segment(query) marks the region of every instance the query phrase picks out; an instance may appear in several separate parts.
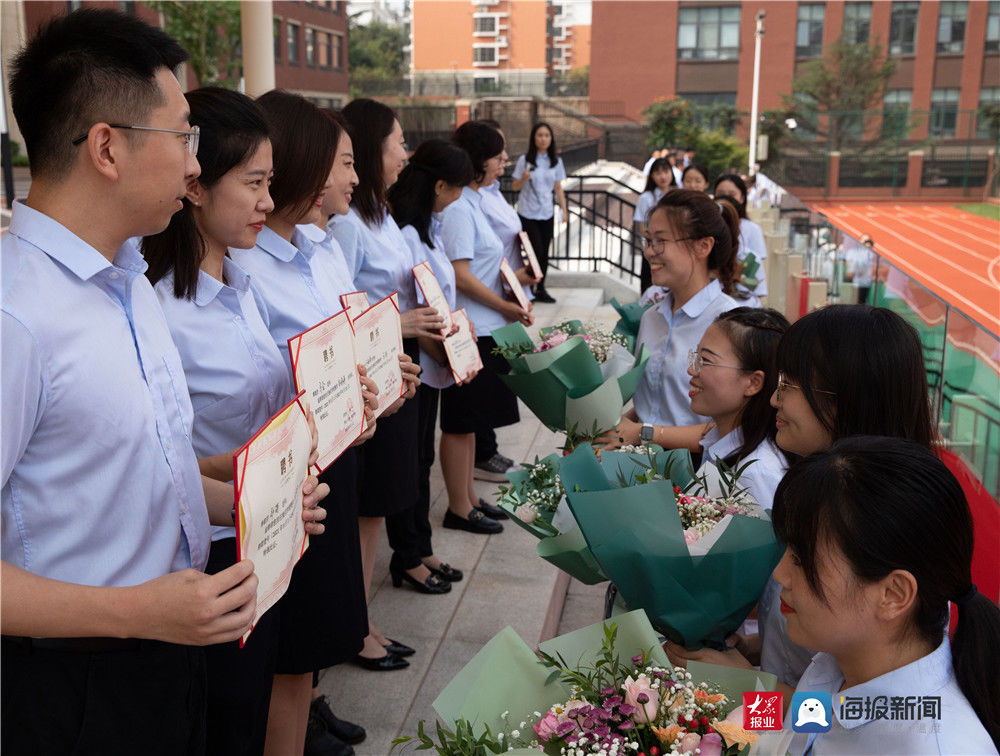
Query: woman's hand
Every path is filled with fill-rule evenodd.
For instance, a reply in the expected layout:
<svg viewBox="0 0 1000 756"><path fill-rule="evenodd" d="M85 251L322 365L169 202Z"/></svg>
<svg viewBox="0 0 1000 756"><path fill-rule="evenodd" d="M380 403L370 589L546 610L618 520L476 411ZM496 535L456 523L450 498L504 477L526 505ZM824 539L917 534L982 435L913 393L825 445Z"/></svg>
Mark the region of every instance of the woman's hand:
<svg viewBox="0 0 1000 756"><path fill-rule="evenodd" d="M529 266L522 266L515 271L515 274L519 283L523 286L530 286L535 285L543 279L534 277L534 276Z"/></svg>
<svg viewBox="0 0 1000 756"><path fill-rule="evenodd" d="M415 396L417 388L421 383L418 377L421 370L420 366L412 361L410 357L404 353L398 356L403 379L403 394L385 410L382 415L384 417L390 416L398 412L405 402Z"/></svg>
<svg viewBox="0 0 1000 756"><path fill-rule="evenodd" d="M534 323L534 318L530 310L531 305L529 302L529 309L525 309L515 302L511 301L506 301L502 313L507 320L520 322L526 326L530 326Z"/></svg>
<svg viewBox="0 0 1000 756"><path fill-rule="evenodd" d="M706 647L696 651L689 650L684 647L669 641L664 642L663 647L671 662L676 666L686 667L688 661L696 661L743 669L754 669L750 663L735 647L734 635L725 640L730 647L726 652L717 651Z"/></svg>
<svg viewBox="0 0 1000 756"><path fill-rule="evenodd" d="M400 314L402 333L403 338L412 338L423 337L443 341L445 337L441 332L446 326L445 322L433 307L419 307L412 310L405 311Z"/></svg>
<svg viewBox="0 0 1000 756"><path fill-rule="evenodd" d="M374 434L376 430L375 414L379 405L378 396L378 388L374 381L367 377L365 366L359 364L357 366L364 404L364 411L366 430L351 446L358 446L369 440Z"/></svg>
<svg viewBox="0 0 1000 756"><path fill-rule="evenodd" d="M315 417L308 402L305 400L305 407L308 426L310 430L312 442L308 464L310 467L314 465L318 462L318 432L315 421Z"/></svg>
<svg viewBox="0 0 1000 756"><path fill-rule="evenodd" d="M303 509L302 516L305 532L310 535L321 535L326 527L321 523L326 517L326 510L318 506L319 502L331 492L329 486L325 483L320 484L316 476L308 475L302 485L303 499Z"/></svg>
<svg viewBox="0 0 1000 756"><path fill-rule="evenodd" d="M639 435L642 424L629 418L627 414L620 419L615 428L605 433L597 439L597 443L602 445L602 449L610 451L619 448L624 445L637 445L641 442Z"/></svg>

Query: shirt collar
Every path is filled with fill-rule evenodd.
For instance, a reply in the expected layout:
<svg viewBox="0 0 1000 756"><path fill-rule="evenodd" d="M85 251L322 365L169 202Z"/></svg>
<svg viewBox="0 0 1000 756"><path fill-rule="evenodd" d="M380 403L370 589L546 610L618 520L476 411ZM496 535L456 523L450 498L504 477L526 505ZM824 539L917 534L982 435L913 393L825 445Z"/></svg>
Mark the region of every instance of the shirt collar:
<svg viewBox="0 0 1000 756"><path fill-rule="evenodd" d="M464 186L462 192L462 197L464 198L475 207L480 207L482 200L482 196L475 190L467 186Z"/></svg>
<svg viewBox="0 0 1000 756"><path fill-rule="evenodd" d="M701 315L707 308L722 293L722 287L718 280L714 279L689 300L679 309L689 318L694 319ZM672 316L673 296L672 292L668 292L666 296L657 308L669 322Z"/></svg>
<svg viewBox="0 0 1000 756"><path fill-rule="evenodd" d="M738 449L741 445L743 441L741 428L738 427L723 437L720 437L718 427L714 425L701 441L701 446L708 451L713 459L723 459Z"/></svg>
<svg viewBox="0 0 1000 756"><path fill-rule="evenodd" d="M20 201L15 201L10 225L8 232L38 248L83 280L87 280L113 265L105 256L61 224L50 217L26 205ZM128 239L115 254L114 265L138 273L143 273L147 267L140 253L137 239Z"/></svg>
<svg viewBox="0 0 1000 756"><path fill-rule="evenodd" d="M287 241L265 225L257 237L256 246L279 260L283 262L290 262L299 251L294 244Z"/></svg>

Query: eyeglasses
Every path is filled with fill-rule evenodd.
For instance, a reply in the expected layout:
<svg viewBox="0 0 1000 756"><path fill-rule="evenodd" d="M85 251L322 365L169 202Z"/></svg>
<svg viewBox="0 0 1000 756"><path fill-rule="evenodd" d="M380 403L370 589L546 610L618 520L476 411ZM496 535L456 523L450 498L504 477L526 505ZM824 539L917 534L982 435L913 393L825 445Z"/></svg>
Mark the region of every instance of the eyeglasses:
<svg viewBox="0 0 1000 756"><path fill-rule="evenodd" d="M189 131L131 125L112 123L108 125L112 128L147 131L153 131L177 134L181 134L185 136L185 145L189 153L193 156L197 156L200 137L200 127L196 125L191 127ZM88 134L83 134L72 141L72 146L77 146L83 143L87 138Z"/></svg>
<svg viewBox="0 0 1000 756"><path fill-rule="evenodd" d="M801 386L788 382L785 378L784 374L779 373L775 394L777 401L781 401L781 397L782 391L791 388L801 390ZM833 396L838 395L834 392L817 389L812 389L813 391Z"/></svg>
<svg viewBox="0 0 1000 756"><path fill-rule="evenodd" d="M716 367L740 370L746 370L738 366L729 366L720 364L705 360L697 350L693 349L688 351L688 367L696 373L700 373L705 366Z"/></svg>
<svg viewBox="0 0 1000 756"><path fill-rule="evenodd" d="M667 244L689 240L693 240L695 237L689 237L671 240L658 240L644 235L643 237L645 246L650 247L656 255L661 255L664 251Z"/></svg>

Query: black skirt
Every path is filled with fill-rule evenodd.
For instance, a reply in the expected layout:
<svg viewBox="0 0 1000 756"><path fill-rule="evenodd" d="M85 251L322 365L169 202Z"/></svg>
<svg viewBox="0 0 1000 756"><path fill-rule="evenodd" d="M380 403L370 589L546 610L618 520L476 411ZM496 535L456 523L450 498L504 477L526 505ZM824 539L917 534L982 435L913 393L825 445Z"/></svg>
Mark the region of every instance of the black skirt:
<svg viewBox="0 0 1000 756"><path fill-rule="evenodd" d="M490 336L479 336L477 344L484 367L471 382L460 386L451 386L442 390L440 426L443 433L464 434L511 425L519 421L517 398L498 376L511 370L504 356L492 354L496 344Z"/></svg>

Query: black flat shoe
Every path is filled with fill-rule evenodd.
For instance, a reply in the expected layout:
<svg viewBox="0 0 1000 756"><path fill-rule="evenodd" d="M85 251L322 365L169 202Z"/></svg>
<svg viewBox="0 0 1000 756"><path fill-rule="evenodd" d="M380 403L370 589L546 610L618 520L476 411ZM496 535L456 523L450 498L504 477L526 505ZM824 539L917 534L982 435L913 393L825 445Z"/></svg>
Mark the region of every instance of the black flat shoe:
<svg viewBox="0 0 1000 756"><path fill-rule="evenodd" d="M509 518L503 510L496 506L487 502L483 499L479 499L479 503L474 507L488 517L494 520L505 520Z"/></svg>
<svg viewBox="0 0 1000 756"><path fill-rule="evenodd" d="M409 666L409 662L390 652L385 656L377 658L369 658L357 655L354 660L356 664L370 671L392 671L405 668Z"/></svg>
<svg viewBox="0 0 1000 756"><path fill-rule="evenodd" d="M393 586L399 588L404 581L413 587L419 592L427 594L442 594L451 591L451 583L440 577L432 571L423 582L413 577L404 570L391 570L390 571Z"/></svg>
<svg viewBox="0 0 1000 756"><path fill-rule="evenodd" d="M310 708L310 719L314 718L321 720L327 731L339 740L348 745L355 745L364 741L366 737L366 730L359 725L336 717L330 707L326 696L322 695L312 700Z"/></svg>
<svg viewBox="0 0 1000 756"><path fill-rule="evenodd" d="M304 756L354 756L355 752L351 746L335 736L326 728L326 724L319 714L311 709L308 718L304 749Z"/></svg>
<svg viewBox="0 0 1000 756"><path fill-rule="evenodd" d="M551 296L548 292L543 289L539 289L535 293L534 301L547 304L550 303L555 303L556 299Z"/></svg>
<svg viewBox="0 0 1000 756"><path fill-rule="evenodd" d="M416 650L393 639L386 639L390 642L384 646L390 654L394 654L399 657L404 657L413 655Z"/></svg>
<svg viewBox="0 0 1000 756"><path fill-rule="evenodd" d="M449 510L444 517L443 526L450 529L459 529L478 534L496 534L503 531L503 526L498 522L488 517L480 510L473 508L469 514L468 519L460 517Z"/></svg>
<svg viewBox="0 0 1000 756"><path fill-rule="evenodd" d="M463 572L452 567L446 563L441 562L438 568L431 567L431 566L424 563L432 573L449 582L460 582L463 578Z"/></svg>

